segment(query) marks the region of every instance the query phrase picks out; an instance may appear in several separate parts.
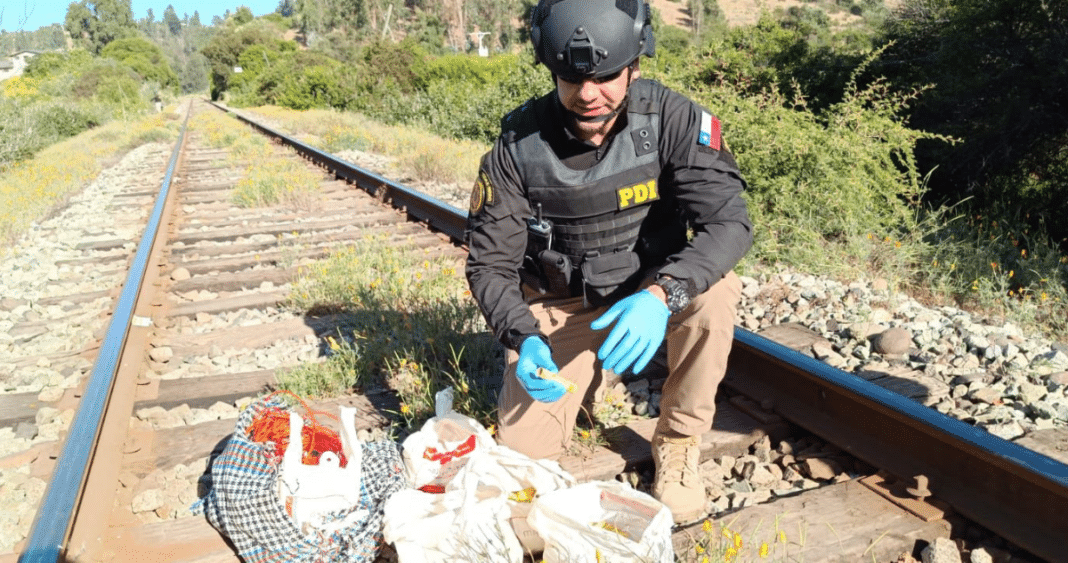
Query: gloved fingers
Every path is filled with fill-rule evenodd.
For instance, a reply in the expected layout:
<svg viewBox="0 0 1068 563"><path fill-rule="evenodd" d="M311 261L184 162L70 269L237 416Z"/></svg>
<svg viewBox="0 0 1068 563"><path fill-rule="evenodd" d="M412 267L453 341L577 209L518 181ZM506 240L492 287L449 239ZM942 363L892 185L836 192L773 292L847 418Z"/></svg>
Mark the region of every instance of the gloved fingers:
<svg viewBox="0 0 1068 563"><path fill-rule="evenodd" d="M540 402L547 403L551 403L557 401L566 393L566 389L561 384L554 382L547 382L550 383L550 387L546 389L534 392L528 391L532 398Z"/></svg>
<svg viewBox="0 0 1068 563"><path fill-rule="evenodd" d="M627 351L616 364L613 370L615 373L620 374L624 373L634 364L636 360L643 356L645 351L649 346L647 342L642 341L637 343L628 350Z"/></svg>
<svg viewBox="0 0 1068 563"><path fill-rule="evenodd" d="M640 373L648 364L655 355L657 350L658 346L648 346L639 358L634 363L632 369L634 374Z"/></svg>
<svg viewBox="0 0 1068 563"><path fill-rule="evenodd" d="M607 311L595 320L590 323L590 328L594 330L601 330L612 324L621 315L626 311L627 307L624 303L626 303L626 299L615 304Z"/></svg>
<svg viewBox="0 0 1068 563"><path fill-rule="evenodd" d="M622 346L625 341L637 338L636 331L627 321L628 319L625 317L620 319L612 329L598 351L598 358L604 361L609 357L612 352ZM624 346L629 347L631 343Z"/></svg>
<svg viewBox="0 0 1068 563"><path fill-rule="evenodd" d="M517 377L520 381L521 385L531 398L541 402L553 402L557 400L566 393L566 388L559 383L552 381L543 379L532 374L521 374L517 371Z"/></svg>
<svg viewBox="0 0 1068 563"><path fill-rule="evenodd" d="M623 340L616 344L603 362L604 367L611 370L616 373L622 373L617 368L621 367L621 361L629 355L633 349L639 346L641 340L639 336L630 332Z"/></svg>
<svg viewBox="0 0 1068 563"><path fill-rule="evenodd" d="M549 354L547 349L543 357L538 357L534 358L536 366L554 372L558 372L559 370L552 358L550 352ZM534 373L536 374L536 370Z"/></svg>

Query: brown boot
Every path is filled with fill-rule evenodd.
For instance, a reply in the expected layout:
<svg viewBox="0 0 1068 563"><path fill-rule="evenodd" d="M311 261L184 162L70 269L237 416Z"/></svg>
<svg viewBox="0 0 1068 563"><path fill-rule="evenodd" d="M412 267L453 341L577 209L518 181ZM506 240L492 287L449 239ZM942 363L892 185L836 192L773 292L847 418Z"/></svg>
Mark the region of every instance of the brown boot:
<svg viewBox="0 0 1068 563"><path fill-rule="evenodd" d="M705 505L706 497L704 485L698 471L700 448L700 437L669 437L657 432L652 439L652 450L656 471L652 494L670 509L676 524L683 524L696 521L705 515Z"/></svg>

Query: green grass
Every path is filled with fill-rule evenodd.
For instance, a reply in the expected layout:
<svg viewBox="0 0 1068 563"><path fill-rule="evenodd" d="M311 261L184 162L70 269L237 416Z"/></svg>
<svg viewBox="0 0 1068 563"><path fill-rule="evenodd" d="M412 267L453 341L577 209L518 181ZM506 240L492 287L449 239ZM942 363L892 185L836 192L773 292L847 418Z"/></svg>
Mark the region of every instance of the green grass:
<svg viewBox="0 0 1068 563"><path fill-rule="evenodd" d="M180 121L172 109L161 113L129 121L114 121L84 132L43 149L30 158L0 166L0 242L5 250L34 223L48 216L65 203L70 196L80 191L99 174L102 169L129 150L150 142L174 142L177 138Z"/></svg>
<svg viewBox="0 0 1068 563"><path fill-rule="evenodd" d="M448 140L418 127L386 125L357 114L326 110L311 110L300 112L270 106L245 110L281 124L283 129L298 137L301 141L331 153L336 153L352 149L393 157L397 176L406 176L422 181L434 181L467 185L476 177L481 156L490 148L484 142Z"/></svg>
<svg viewBox="0 0 1068 563"><path fill-rule="evenodd" d="M264 136L255 132L231 116L216 112L202 112L191 121L191 130L203 136L211 147L228 149L228 161L245 168L245 176L235 184L230 199L240 207L260 207L282 204L301 209L311 206L320 190L320 182L325 178L322 173L311 168L302 161L279 154L275 146Z"/></svg>
<svg viewBox="0 0 1068 563"><path fill-rule="evenodd" d="M495 419L495 398L483 383L494 380L499 372L497 345L487 335L481 315L468 293L460 257L435 255L399 240L371 236L304 270L290 297L290 304L295 310L338 314L339 330L327 340L327 361L304 366L279 377L283 387L303 396L337 395L357 389L390 388L402 402L398 417L415 426L433 415L434 393L450 386L456 390L455 410L473 416L488 427Z"/></svg>

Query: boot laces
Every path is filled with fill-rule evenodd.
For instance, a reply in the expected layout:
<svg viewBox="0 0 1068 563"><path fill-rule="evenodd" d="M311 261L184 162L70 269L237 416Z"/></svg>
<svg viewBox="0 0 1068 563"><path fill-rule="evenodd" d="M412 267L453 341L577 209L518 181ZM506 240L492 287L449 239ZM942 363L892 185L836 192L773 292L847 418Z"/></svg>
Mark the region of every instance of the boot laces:
<svg viewBox="0 0 1068 563"><path fill-rule="evenodd" d="M697 477L696 463L690 463L691 454L695 459L698 455L692 455L691 448L696 449L698 446L687 439L678 440L664 439L661 448L663 458L661 468L662 475L665 482L679 482L685 486L692 487Z"/></svg>

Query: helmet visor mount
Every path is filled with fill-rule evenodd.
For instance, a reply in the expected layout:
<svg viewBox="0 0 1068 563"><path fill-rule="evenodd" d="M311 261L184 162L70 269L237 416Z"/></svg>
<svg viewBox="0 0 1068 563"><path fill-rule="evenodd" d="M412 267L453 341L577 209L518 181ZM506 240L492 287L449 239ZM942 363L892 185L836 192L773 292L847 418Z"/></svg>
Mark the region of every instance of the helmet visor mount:
<svg viewBox="0 0 1068 563"><path fill-rule="evenodd" d="M565 65L569 72L560 73L563 78L571 82L575 82L595 77L598 64L610 56L606 49L597 47L592 38L586 32L582 26L576 28L564 50L557 54L557 60Z"/></svg>

